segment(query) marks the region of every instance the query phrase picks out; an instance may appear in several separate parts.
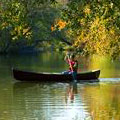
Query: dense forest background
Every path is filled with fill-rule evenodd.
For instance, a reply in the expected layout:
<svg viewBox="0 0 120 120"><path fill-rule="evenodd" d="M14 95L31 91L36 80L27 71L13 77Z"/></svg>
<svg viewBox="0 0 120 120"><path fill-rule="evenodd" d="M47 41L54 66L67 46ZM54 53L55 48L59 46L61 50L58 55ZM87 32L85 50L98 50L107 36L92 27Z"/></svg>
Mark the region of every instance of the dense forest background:
<svg viewBox="0 0 120 120"><path fill-rule="evenodd" d="M61 0L1 0L0 5L0 53L11 53L20 51L24 49L40 50L48 48L52 48L56 50L63 50L67 48L71 48L78 53L85 55L90 55L94 54L105 55L109 56L112 58L118 58L120 55L120 1L118 0Z"/></svg>

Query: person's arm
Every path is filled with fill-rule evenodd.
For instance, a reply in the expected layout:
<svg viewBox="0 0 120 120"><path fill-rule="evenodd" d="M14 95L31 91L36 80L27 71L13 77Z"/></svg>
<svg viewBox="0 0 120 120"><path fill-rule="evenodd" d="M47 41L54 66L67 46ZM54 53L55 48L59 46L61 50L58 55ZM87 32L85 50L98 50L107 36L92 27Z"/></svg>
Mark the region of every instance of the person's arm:
<svg viewBox="0 0 120 120"><path fill-rule="evenodd" d="M69 60L68 59L67 54L64 58L65 61Z"/></svg>
<svg viewBox="0 0 120 120"><path fill-rule="evenodd" d="M64 58L64 60L68 63L69 63L70 55L68 52Z"/></svg>

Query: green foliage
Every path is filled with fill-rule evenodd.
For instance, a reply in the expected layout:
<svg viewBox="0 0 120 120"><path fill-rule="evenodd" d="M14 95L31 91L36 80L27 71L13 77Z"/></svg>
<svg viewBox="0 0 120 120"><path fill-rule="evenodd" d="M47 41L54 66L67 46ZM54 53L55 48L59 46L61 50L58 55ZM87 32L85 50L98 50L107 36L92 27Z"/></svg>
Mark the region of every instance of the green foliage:
<svg viewBox="0 0 120 120"><path fill-rule="evenodd" d="M21 3L14 0L14 1L3 2L2 4L3 8L2 6L1 19L2 17L1 23L2 21L1 27L0 25L1 30L7 29L9 31L9 35L10 34L13 41L16 40L20 39L22 37L29 38L31 34L32 33L28 33L29 29L30 29L28 23L26 22L27 18L25 16L25 8Z"/></svg>
<svg viewBox="0 0 120 120"><path fill-rule="evenodd" d="M120 55L120 12L119 5L116 4L117 2L106 0L105 1L99 0L90 1L82 0L71 0L63 10L62 13L62 19L66 21L68 23L67 26L67 32L66 30L67 36L74 38L72 39L73 45L77 50L82 51L85 55L96 54L104 55L108 55L114 58L115 58Z"/></svg>
<svg viewBox="0 0 120 120"><path fill-rule="evenodd" d="M58 31L52 32L57 36L58 42L55 42L56 45L60 41L66 42L65 37L69 39L72 46L76 48L76 51L82 52L83 54L88 55L93 54L108 55L114 58L120 55L120 4L119 0L114 1L107 0L101 1L103 0L74 0L66 1L64 5L57 4L58 0L2 0L0 4L0 14L1 18L0 19L0 50L4 51L8 50L11 46L16 45L25 45L28 43L33 46L38 44L38 47L40 42L47 41L50 43L51 39L54 42L55 38L51 33L51 26L54 24L56 20ZM62 46L61 43L57 46ZM59 12L61 11L61 17ZM61 9L62 6L62 11Z"/></svg>
<svg viewBox="0 0 120 120"><path fill-rule="evenodd" d="M56 11L50 7L51 4L56 4L55 0L50 0L52 1L46 0L47 1L41 0L2 0L0 4L0 17L1 15L0 22L0 52L3 51L3 52L10 48L10 46L19 45L32 44L36 43L36 40L42 41L46 40L51 37L50 36L51 32L50 28L52 23L53 23L54 16L53 11L56 15Z"/></svg>

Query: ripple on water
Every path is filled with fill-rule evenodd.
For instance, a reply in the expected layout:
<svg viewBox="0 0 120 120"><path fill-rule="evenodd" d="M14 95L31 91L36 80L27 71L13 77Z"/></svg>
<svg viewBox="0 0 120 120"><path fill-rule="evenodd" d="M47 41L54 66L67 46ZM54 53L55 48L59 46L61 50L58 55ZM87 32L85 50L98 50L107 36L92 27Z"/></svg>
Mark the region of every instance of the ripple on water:
<svg viewBox="0 0 120 120"><path fill-rule="evenodd" d="M87 111L86 106L82 101L80 94L75 92L75 94L72 89L74 88L68 84L62 84L58 83L52 84L48 85L50 84L36 84L33 86L30 84L28 84L24 83L27 85L18 85L14 87L14 96L15 112L17 113L18 117L20 116L24 117L31 116L37 119L38 118L41 120L82 120L87 117L89 115ZM22 86L22 90L21 88ZM72 99L71 97L72 95ZM27 110L27 114L26 112Z"/></svg>

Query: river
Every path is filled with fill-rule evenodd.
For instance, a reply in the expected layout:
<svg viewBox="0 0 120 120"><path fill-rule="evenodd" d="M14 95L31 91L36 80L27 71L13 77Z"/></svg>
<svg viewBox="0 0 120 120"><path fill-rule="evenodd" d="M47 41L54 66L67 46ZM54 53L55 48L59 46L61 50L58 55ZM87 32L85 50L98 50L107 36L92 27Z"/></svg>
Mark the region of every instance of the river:
<svg viewBox="0 0 120 120"><path fill-rule="evenodd" d="M87 58L81 57L78 58L79 66L79 71L83 71L97 69L101 69L100 79L99 77L100 82L92 83L51 83L47 82L47 83L23 82L17 81L13 78L12 73L12 67L26 70L38 72L61 72L67 69L68 67L64 61L62 53L52 53L48 52L46 53L42 53L35 55L14 55L0 56L0 98L1 96L0 103L0 120L120 120L120 80L120 61L116 60L112 61L107 57L95 56Z"/></svg>

